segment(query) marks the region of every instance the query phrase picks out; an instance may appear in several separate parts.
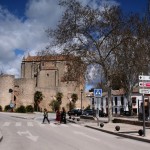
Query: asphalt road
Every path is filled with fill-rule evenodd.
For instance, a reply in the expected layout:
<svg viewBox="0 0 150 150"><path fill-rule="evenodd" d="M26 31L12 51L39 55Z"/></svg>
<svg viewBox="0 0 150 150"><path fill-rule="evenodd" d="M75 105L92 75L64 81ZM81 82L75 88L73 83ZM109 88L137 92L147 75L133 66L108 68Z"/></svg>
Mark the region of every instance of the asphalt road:
<svg viewBox="0 0 150 150"><path fill-rule="evenodd" d="M145 149L143 150L148 150L149 148L149 144L147 143L141 142L112 135L95 130L84 127L84 126L71 123L63 124L59 125L55 124L54 118L55 116L50 114L49 117L51 121L50 125L46 123L45 124L41 124L42 118L42 114L39 114L35 120L31 119L25 119L14 117L13 118L11 114L4 113L0 113L0 129L2 130L3 138L2 142L0 144L0 150L100 150L98 149L107 150L134 150L134 149L138 150Z"/></svg>

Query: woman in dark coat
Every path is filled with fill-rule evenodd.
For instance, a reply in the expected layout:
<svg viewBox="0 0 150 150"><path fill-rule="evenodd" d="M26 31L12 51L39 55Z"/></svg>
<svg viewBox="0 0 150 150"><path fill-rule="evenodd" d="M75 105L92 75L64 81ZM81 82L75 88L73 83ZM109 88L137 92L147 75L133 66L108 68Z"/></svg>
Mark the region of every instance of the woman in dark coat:
<svg viewBox="0 0 150 150"><path fill-rule="evenodd" d="M66 124L66 111L64 107L62 108L61 117L61 124L62 122Z"/></svg>
<svg viewBox="0 0 150 150"><path fill-rule="evenodd" d="M61 113L59 109L56 111L56 120L59 124L61 120Z"/></svg>

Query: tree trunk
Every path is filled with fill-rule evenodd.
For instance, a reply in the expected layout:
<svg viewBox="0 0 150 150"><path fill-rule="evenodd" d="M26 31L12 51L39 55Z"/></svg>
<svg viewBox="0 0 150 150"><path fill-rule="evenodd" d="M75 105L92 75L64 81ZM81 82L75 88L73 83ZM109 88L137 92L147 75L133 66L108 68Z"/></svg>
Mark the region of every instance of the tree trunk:
<svg viewBox="0 0 150 150"><path fill-rule="evenodd" d="M130 115L133 115L132 104L131 93L130 89L127 96L128 104L128 106Z"/></svg>
<svg viewBox="0 0 150 150"><path fill-rule="evenodd" d="M112 113L112 99L111 90L111 86L109 86L108 91L108 121L109 123L112 122L113 118Z"/></svg>

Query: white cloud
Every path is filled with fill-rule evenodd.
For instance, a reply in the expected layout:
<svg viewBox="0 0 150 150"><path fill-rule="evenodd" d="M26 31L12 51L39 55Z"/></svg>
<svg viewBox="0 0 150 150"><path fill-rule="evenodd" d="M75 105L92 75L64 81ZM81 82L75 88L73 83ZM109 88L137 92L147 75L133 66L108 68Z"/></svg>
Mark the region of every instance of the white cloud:
<svg viewBox="0 0 150 150"><path fill-rule="evenodd" d="M49 40L45 32L45 31L48 27L55 28L62 15L63 9L57 4L57 0L29 0L28 4L27 4L25 13L26 17L25 16L26 20L19 19L18 17L13 14L12 14L6 9L2 8L1 4L0 7L0 71L18 76L19 76L20 72L21 58L22 60L23 55L16 55L14 50L18 49L22 50L25 56L29 52L34 55L38 51L45 48L48 44ZM97 7L97 1L95 0L79 0L82 1L84 5L89 4L89 2L92 7Z"/></svg>

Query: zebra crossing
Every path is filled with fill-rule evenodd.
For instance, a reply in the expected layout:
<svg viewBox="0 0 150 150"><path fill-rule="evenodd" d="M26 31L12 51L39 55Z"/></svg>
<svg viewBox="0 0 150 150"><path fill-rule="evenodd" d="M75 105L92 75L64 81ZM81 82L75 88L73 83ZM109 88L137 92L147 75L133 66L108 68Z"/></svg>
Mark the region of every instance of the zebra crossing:
<svg viewBox="0 0 150 150"><path fill-rule="evenodd" d="M23 126L34 127L35 125L39 125L41 127L49 126L54 128L61 127L67 128L72 126L73 127L78 127L76 128L82 127L80 125L72 123L64 124L58 124L55 122L50 122L50 124L45 123L43 124L39 122L25 122L27 123L21 122L4 122L3 124L2 122L2 127L7 127L12 126L19 127Z"/></svg>

